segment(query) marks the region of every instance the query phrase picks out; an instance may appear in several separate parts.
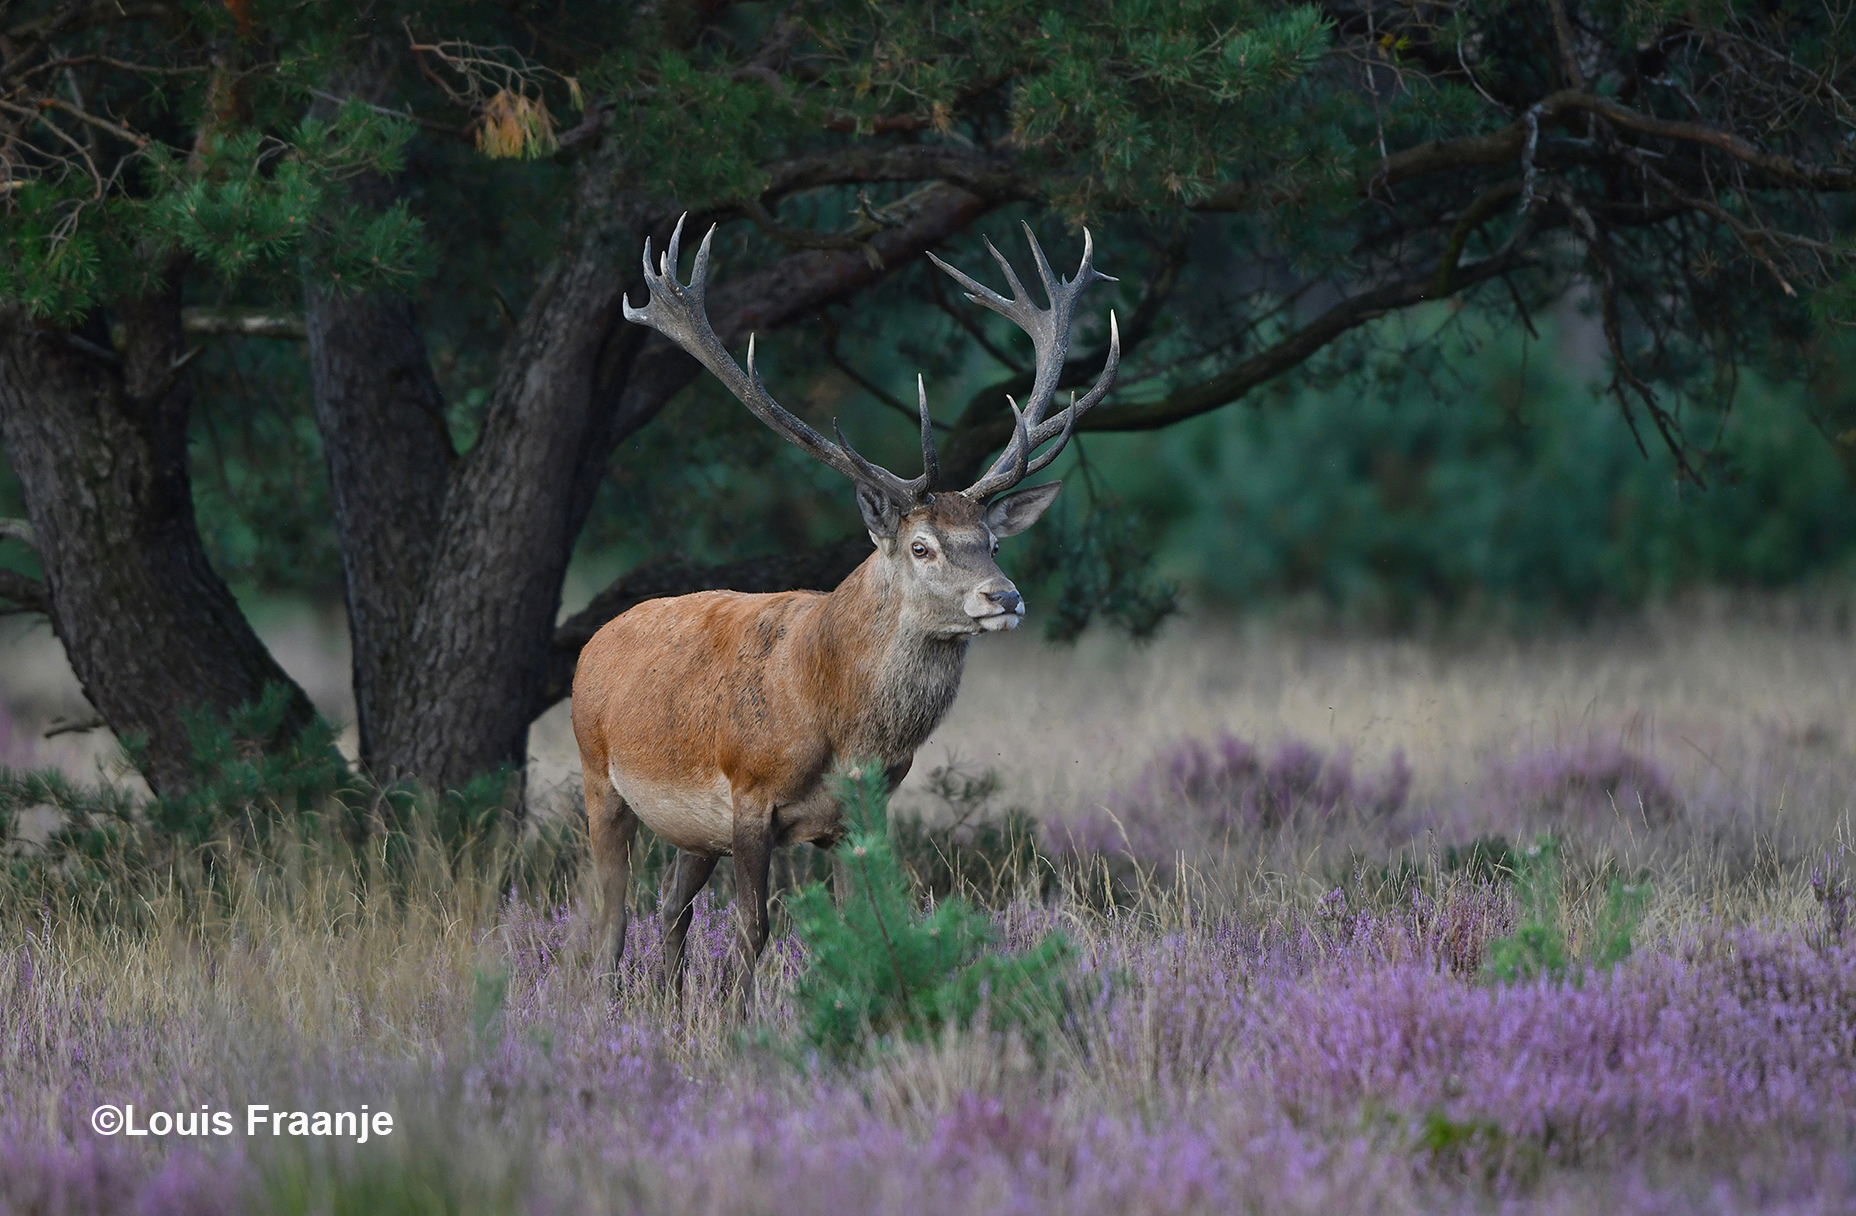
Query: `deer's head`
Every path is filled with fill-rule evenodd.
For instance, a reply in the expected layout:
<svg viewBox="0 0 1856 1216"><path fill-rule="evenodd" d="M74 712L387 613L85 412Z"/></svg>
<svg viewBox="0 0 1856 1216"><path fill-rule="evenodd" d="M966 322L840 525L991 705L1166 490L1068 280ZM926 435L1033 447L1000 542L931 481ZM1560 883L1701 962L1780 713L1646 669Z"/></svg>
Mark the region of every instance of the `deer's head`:
<svg viewBox="0 0 1856 1216"><path fill-rule="evenodd" d="M954 636L1014 629L1023 618L1026 604L1012 581L1002 573L995 561L999 539L1029 528L1056 497L1062 483L1054 482L1008 493L984 505L958 492L926 493L920 503L903 513L887 510L860 487L859 501L891 586L900 590L904 615L916 630L936 636Z"/></svg>
<svg viewBox="0 0 1856 1216"><path fill-rule="evenodd" d="M687 287L676 280L681 220L656 268L646 239L643 270L650 298L642 309L623 302L626 319L655 328L699 360L768 427L852 480L864 523L879 551L890 585L900 590L903 611L917 629L934 635L951 636L1013 629L1024 615L1024 599L995 563L998 540L1029 528L1057 496L1061 481L1014 490L1024 478L1047 467L1065 447L1080 417L1107 395L1119 363L1119 329L1111 310L1109 351L1103 371L1089 393L1048 418L1065 362L1076 299L1093 281L1115 281L1092 268L1093 244L1086 230L1080 270L1068 281L1054 273L1028 225L1024 227L1050 307L1037 308L1008 261L987 241L987 247L1004 271L1013 298L1005 298L930 254L931 260L965 287L969 299L1013 321L1033 339L1036 356L1035 384L1023 408L1007 396L1014 420L1014 435L992 467L966 490L942 489L925 386L918 376L918 398L924 471L907 480L861 457L834 424L835 444L775 402L755 370L754 340L750 336L746 371L727 353L705 315L704 295L713 226L702 240Z"/></svg>

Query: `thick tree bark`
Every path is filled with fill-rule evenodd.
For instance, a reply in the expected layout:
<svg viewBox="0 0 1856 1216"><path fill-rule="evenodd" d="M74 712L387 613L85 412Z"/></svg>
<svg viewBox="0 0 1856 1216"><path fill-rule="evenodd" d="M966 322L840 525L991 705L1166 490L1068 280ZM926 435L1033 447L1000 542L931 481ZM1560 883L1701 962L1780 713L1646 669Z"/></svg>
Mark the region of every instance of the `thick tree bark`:
<svg viewBox="0 0 1856 1216"><path fill-rule="evenodd" d="M300 729L314 714L308 699L280 668L249 625L225 584L207 561L195 520L185 449L192 390L184 369L178 283L118 308L127 341L120 359L111 355L100 324L85 337L33 325L17 313L0 316L0 434L23 490L44 575L52 624L88 697L118 736L139 735L148 741L144 775L159 793L185 789L193 782L192 752L182 716L188 709L224 713L258 698L268 684L283 684L292 695L287 730Z"/></svg>
<svg viewBox="0 0 1856 1216"><path fill-rule="evenodd" d="M371 763L381 752L379 719L399 676L417 656L409 650L410 636L441 519L449 470L456 459L440 395L409 300L388 296L346 296L312 283L306 293L306 317L315 410L329 472L332 511L341 554L353 659L353 684L362 757Z"/></svg>
<svg viewBox="0 0 1856 1216"><path fill-rule="evenodd" d="M314 406L329 475L333 520L341 556L352 656L352 680L362 761L371 767L381 757L381 726L402 673L419 660L409 643L442 519L447 486L457 455L412 301L390 293L351 294L319 281L311 268L305 288L305 322ZM397 89L395 47L375 37L353 47L355 58L335 71L310 112L327 120L338 110L337 98L355 96L373 105L391 103ZM399 193L394 183L370 173L350 183L357 203L376 210L390 206Z"/></svg>
<svg viewBox="0 0 1856 1216"><path fill-rule="evenodd" d="M397 671L376 734L375 768L450 788L483 771L524 761L528 728L546 669L551 633L576 528L570 526L578 469L602 430L593 399L594 376L617 315L621 257L642 217L585 173L570 250L544 277L503 357L501 373L476 444L451 477L419 605L406 638L411 661Z"/></svg>

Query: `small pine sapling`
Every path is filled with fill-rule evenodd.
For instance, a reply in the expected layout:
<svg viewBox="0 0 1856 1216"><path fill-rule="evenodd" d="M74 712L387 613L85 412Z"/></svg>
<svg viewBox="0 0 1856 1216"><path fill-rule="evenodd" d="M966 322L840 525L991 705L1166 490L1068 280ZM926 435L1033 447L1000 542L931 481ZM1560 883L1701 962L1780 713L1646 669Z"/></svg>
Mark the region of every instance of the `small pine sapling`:
<svg viewBox="0 0 1856 1216"><path fill-rule="evenodd" d="M1632 934L1644 915L1650 894L1649 884L1626 885L1615 877L1610 883L1605 904L1594 924L1591 944L1583 958L1575 956L1560 925L1558 899L1559 878L1558 840L1545 834L1515 858L1514 876L1519 903L1516 930L1509 936L1489 942L1482 973L1494 983L1513 983L1545 975L1557 983L1570 977L1581 981L1587 969L1608 970L1623 962L1633 952Z"/></svg>
<svg viewBox="0 0 1856 1216"><path fill-rule="evenodd" d="M886 814L888 794L880 765L869 764L837 779L837 793L851 830L834 851L843 888L836 902L821 883L802 888L791 905L792 921L807 950L808 964L795 993L806 1020L805 1037L822 1052L842 1057L853 1054L872 1040L930 1041L948 1030L966 1030L982 1017L992 1030L1019 1029L1035 1042L1059 1015L1063 1002L1062 979L1071 951L1065 937L1054 932L1024 953L1006 954L995 949L996 934L989 919L962 898L946 898L925 913L920 910L888 838Z"/></svg>
<svg viewBox="0 0 1856 1216"><path fill-rule="evenodd" d="M352 812L340 800L353 786L353 777L337 748L334 729L319 717L293 733L286 721L291 700L286 685L272 684L255 700L223 714L202 710L184 715L192 751L193 781L189 788L156 798L144 809L149 824L160 835L184 847L198 846L226 832L254 834L261 838L283 823L302 824L331 812L343 831L353 833ZM142 767L138 739L123 741L137 767Z"/></svg>
<svg viewBox="0 0 1856 1216"><path fill-rule="evenodd" d="M1569 960L1566 939L1559 925L1557 843L1551 836L1542 836L1518 858L1514 875L1519 906L1515 931L1512 935L1489 942L1483 972L1496 983L1511 983L1545 974L1556 980L1564 978Z"/></svg>
<svg viewBox="0 0 1856 1216"><path fill-rule="evenodd" d="M1606 902L1594 927L1593 940L1588 956L1589 963L1597 969L1608 970L1623 962L1633 951L1632 934L1642 919L1648 904L1650 889L1648 882L1628 885L1613 877L1608 888Z"/></svg>

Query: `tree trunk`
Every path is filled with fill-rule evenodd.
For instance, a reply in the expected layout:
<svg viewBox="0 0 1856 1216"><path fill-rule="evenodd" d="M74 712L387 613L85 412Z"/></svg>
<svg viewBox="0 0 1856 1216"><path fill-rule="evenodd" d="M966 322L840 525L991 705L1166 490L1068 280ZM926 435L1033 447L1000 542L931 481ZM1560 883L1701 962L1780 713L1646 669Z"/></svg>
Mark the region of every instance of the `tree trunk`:
<svg viewBox="0 0 1856 1216"><path fill-rule="evenodd" d="M392 293L351 294L321 282L309 266L304 296L312 397L329 476L332 516L342 561L360 753L364 767L375 768L382 758L381 727L400 675L417 660L408 645L441 523L447 485L457 457L440 392L411 299ZM333 67L322 94L310 106L312 116L331 120L345 97L353 96L373 105L392 105L397 94L396 47L378 35L349 47L352 58ZM356 204L374 210L387 209L401 193L394 181L369 173L349 183Z"/></svg>
<svg viewBox="0 0 1856 1216"><path fill-rule="evenodd" d="M182 714L192 709L224 713L258 698L269 684L285 684L292 696L286 730L300 730L314 715L309 700L273 659L206 558L195 519L185 445L192 392L183 362L177 275L165 290L118 307L127 342L120 358L110 352L104 326L93 322L85 337L35 325L17 313L0 316L0 432L25 497L44 574L52 624L89 699L119 737L142 736L148 746L143 773L157 793L186 789L193 782L192 751Z"/></svg>
<svg viewBox="0 0 1856 1216"><path fill-rule="evenodd" d="M477 443L451 476L425 581L406 641L410 662L397 669L379 721L373 763L387 774L411 776L450 789L488 769L525 762L528 729L546 670L561 588L578 525L573 508L581 468L591 458L600 469L609 451L593 395L594 377L617 319L621 256L641 218L583 173L578 232L570 251L546 273L501 361L501 371Z"/></svg>
<svg viewBox="0 0 1856 1216"><path fill-rule="evenodd" d="M413 659L409 638L440 524L449 472L456 459L440 395L410 301L393 296L346 296L312 283L306 292L306 316L314 404L328 468L333 518L342 559L360 750L364 763L375 764L381 756L380 721L397 681Z"/></svg>

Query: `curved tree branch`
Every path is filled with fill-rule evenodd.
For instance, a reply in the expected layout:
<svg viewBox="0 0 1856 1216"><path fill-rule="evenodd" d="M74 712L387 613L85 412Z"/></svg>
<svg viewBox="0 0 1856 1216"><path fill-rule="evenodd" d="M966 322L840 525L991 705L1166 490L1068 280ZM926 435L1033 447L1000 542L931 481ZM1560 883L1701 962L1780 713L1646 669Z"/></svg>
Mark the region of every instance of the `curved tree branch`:
<svg viewBox="0 0 1856 1216"><path fill-rule="evenodd" d="M1141 431L1161 428L1233 403L1250 390L1301 364L1342 334L1396 310L1435 299L1433 274L1421 273L1346 298L1291 334L1222 374L1153 402L1130 404L1094 411L1079 424L1079 429L1098 431ZM1515 251L1457 268L1451 284L1461 292L1531 264L1530 259Z"/></svg>
<svg viewBox="0 0 1856 1216"><path fill-rule="evenodd" d="M12 570L0 569L0 598L18 605L18 610L49 615L51 611L51 601L49 591L43 583Z"/></svg>
<svg viewBox="0 0 1856 1216"><path fill-rule="evenodd" d="M1533 107L1540 121L1549 121L1578 110L1598 115L1622 128L1645 135L1713 148L1764 174L1773 184L1835 192L1856 190L1856 170L1812 164L1763 150L1737 134L1696 122L1661 119L1630 108L1612 99L1569 88L1546 96ZM1496 166L1518 161L1527 141L1527 123L1525 117L1485 136L1426 142L1375 162L1367 183L1374 187L1390 186L1428 174L1478 166Z"/></svg>
<svg viewBox="0 0 1856 1216"><path fill-rule="evenodd" d="M1160 429L1235 402L1250 391L1302 363L1343 334L1398 309L1436 299L1434 272L1423 272L1350 296L1281 340L1222 374L1154 401L1099 408L1083 418L1077 429L1101 432L1124 432ZM1512 251L1456 269L1451 281L1454 291L1463 291L1531 264L1529 258ZM1011 437L1009 420L986 416L961 429L959 454L965 459L974 452L981 456L1002 446ZM944 452L943 467L951 466Z"/></svg>

